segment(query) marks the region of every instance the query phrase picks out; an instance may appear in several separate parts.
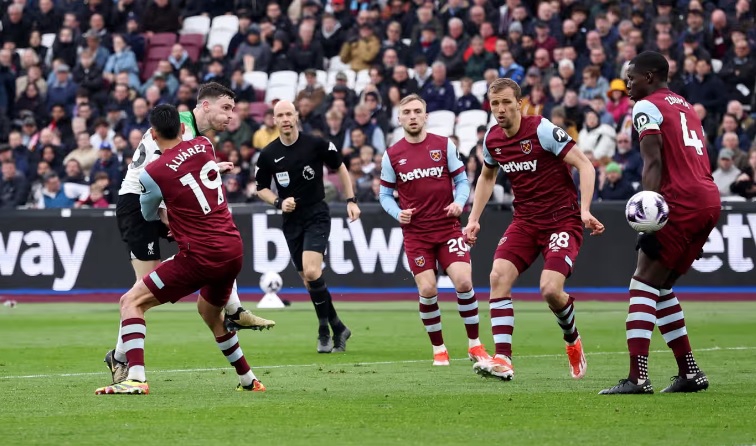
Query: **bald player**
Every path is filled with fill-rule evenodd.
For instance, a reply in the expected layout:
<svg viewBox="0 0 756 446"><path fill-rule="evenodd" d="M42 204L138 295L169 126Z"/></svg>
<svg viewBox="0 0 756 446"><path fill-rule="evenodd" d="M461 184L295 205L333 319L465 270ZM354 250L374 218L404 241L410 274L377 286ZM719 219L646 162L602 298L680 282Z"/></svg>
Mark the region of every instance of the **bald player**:
<svg viewBox="0 0 756 446"><path fill-rule="evenodd" d="M340 152L334 144L321 138L301 133L299 129L299 114L290 101L279 101L274 108L274 120L281 136L263 148L257 163L256 179L259 198L283 212L283 230L293 263L310 294L319 322L317 352L321 353L344 352L351 332L340 320L333 305L331 295L322 276L322 267L331 227L330 209L324 199L323 167L337 171L346 196L348 217L353 221L359 218L360 212L353 189L351 179ZM277 194L271 190L274 180Z"/></svg>

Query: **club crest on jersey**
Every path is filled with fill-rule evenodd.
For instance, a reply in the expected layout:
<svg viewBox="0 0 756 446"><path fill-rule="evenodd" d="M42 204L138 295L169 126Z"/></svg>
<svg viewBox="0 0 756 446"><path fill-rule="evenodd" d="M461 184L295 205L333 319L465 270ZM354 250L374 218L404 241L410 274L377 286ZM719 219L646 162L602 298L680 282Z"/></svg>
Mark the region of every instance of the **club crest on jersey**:
<svg viewBox="0 0 756 446"><path fill-rule="evenodd" d="M286 187L290 184L290 180L289 173L287 172L280 172L276 173L276 179L278 183L281 187Z"/></svg>
<svg viewBox="0 0 756 446"><path fill-rule="evenodd" d="M425 260L424 256L419 256L421 257L416 257L414 260L415 264L419 267L421 267L425 266Z"/></svg>
<svg viewBox="0 0 756 446"><path fill-rule="evenodd" d="M442 155L442 151L437 149L436 150L432 150L429 152L430 154L431 159L435 162L437 162L441 161Z"/></svg>
<svg viewBox="0 0 756 446"><path fill-rule="evenodd" d="M531 140L527 139L527 140L520 141L520 143L521 149L524 154L528 154L531 153L532 149L532 144Z"/></svg>

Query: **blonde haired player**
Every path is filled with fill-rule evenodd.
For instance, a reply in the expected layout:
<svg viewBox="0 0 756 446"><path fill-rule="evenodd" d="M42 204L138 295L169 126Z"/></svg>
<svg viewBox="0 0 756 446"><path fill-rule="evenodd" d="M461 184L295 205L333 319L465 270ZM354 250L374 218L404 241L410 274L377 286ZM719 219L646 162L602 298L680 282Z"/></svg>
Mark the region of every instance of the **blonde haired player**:
<svg viewBox="0 0 756 446"><path fill-rule="evenodd" d="M459 217L468 198L470 189L464 165L460 159L455 146L450 139L427 132L425 126L427 120L426 103L420 96L413 94L400 100L398 120L406 135L386 151L382 157L380 200L382 208L402 225L406 255L418 289L420 317L432 344L434 357L433 366L449 366L449 355L442 336L441 315L437 300L437 263L443 267L455 286L459 313L464 321L468 339L468 356L474 362L491 359L478 337L479 329L478 303L473 290L470 257L462 232ZM399 203L394 199L394 190L398 191Z"/></svg>

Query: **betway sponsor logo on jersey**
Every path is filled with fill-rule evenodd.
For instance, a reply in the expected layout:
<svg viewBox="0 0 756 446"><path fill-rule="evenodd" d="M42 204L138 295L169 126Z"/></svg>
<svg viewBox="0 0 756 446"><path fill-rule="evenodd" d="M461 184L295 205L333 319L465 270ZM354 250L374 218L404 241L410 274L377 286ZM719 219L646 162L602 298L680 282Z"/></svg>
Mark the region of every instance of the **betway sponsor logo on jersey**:
<svg viewBox="0 0 756 446"><path fill-rule="evenodd" d="M536 171L537 164L537 160L531 160L533 161L516 162L500 163L501 168L507 173L521 172L526 171Z"/></svg>
<svg viewBox="0 0 756 446"><path fill-rule="evenodd" d="M177 155L173 159L171 163L165 165L174 171L177 171L180 165L186 160L190 157L199 153L206 153L206 148L202 145L196 145L186 149L181 149Z"/></svg>
<svg viewBox="0 0 756 446"><path fill-rule="evenodd" d="M398 173L399 178L404 182L411 181L417 179L423 178L432 177L440 178L444 171L444 166L437 166L439 167L423 168L417 168L409 172L405 173Z"/></svg>
<svg viewBox="0 0 756 446"><path fill-rule="evenodd" d="M26 232L20 231L13 231L6 233L0 232L0 276L12 276L22 274L30 277L41 276L54 276L52 291L67 291L72 289L76 282L92 235L91 230L76 231L72 245L65 231L45 231L35 230Z"/></svg>

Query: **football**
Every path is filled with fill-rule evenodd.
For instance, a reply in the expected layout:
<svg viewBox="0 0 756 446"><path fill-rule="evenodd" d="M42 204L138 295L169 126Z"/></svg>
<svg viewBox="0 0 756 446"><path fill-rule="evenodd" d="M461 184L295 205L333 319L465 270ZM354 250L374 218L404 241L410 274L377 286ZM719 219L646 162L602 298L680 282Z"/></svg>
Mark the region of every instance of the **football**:
<svg viewBox="0 0 756 446"><path fill-rule="evenodd" d="M667 223L669 215L669 208L664 198L658 193L651 191L642 191L637 193L628 200L626 207L626 218L630 226L638 232L647 233L655 232L661 229Z"/></svg>
<svg viewBox="0 0 756 446"><path fill-rule="evenodd" d="M267 272L261 276L259 284L262 291L266 293L274 293L279 292L282 287L282 280L281 276L277 273L273 272Z"/></svg>

